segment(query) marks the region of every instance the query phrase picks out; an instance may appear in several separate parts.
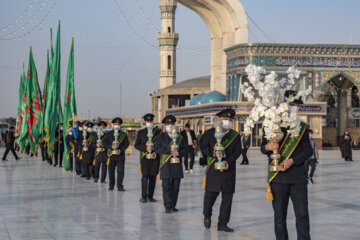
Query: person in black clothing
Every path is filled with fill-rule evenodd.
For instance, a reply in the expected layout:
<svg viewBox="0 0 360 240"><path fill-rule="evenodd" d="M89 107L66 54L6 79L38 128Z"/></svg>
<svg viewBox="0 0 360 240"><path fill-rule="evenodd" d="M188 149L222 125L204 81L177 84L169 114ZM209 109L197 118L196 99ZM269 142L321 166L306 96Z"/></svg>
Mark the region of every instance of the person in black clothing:
<svg viewBox="0 0 360 240"><path fill-rule="evenodd" d="M310 240L310 232L308 206L307 174L305 170L304 162L314 153L310 143L307 126L305 126L301 138L289 158L281 163L282 169L270 183L271 191L273 198L272 202L274 213L275 236L277 240L283 240L288 239L287 225L286 222L289 197L292 201L296 219L297 239L302 240ZM270 156L273 150L279 149L287 134L287 129L283 128L281 129L284 134L284 138L280 143L268 142L264 135L263 136L261 146L261 153L268 155L268 163L271 164L272 160ZM303 103L301 99L298 99L291 103L291 105L296 106ZM285 94L296 96L297 92L293 91L287 91Z"/></svg>
<svg viewBox="0 0 360 240"><path fill-rule="evenodd" d="M148 138L148 127L153 127L153 123L154 115L152 114L146 114L143 118L146 124L145 128L138 131L134 147L140 151L140 164L142 176L141 181L141 187L142 191L140 200L139 201L143 203L147 202L148 200L151 202L157 202L153 197L156 184L156 177L159 172L159 165L160 159L154 151L153 146L147 146L148 141L152 141L153 145L156 141L157 136L163 132L156 127L153 130L153 135L152 140ZM148 158L147 155L148 153L152 154L152 158Z"/></svg>
<svg viewBox="0 0 360 240"><path fill-rule="evenodd" d="M82 160L82 164L84 172L84 178L85 176L88 181L92 175L93 165L93 161L95 156L96 144L96 134L93 130L93 128L94 124L92 122L88 122L87 124L86 122L87 131L86 140L86 144L84 137L83 139ZM83 148L86 146L87 150Z"/></svg>
<svg viewBox="0 0 360 240"><path fill-rule="evenodd" d="M83 172L81 164L80 155L82 151L83 132L83 123L79 121L77 123L77 128L78 132L76 137L75 140L74 150L75 160L75 167L76 175L83 175Z"/></svg>
<svg viewBox="0 0 360 240"><path fill-rule="evenodd" d="M350 135L348 131L345 131L344 135L341 138L340 146L342 158L346 159L344 160L347 161L353 161L352 158L352 151L351 144L352 140Z"/></svg>
<svg viewBox="0 0 360 240"><path fill-rule="evenodd" d="M115 184L115 168L117 172L117 185L118 191L124 192L125 190L123 186L123 182L125 171L125 152L129 145L128 138L126 132L119 130L119 135L117 140L118 142L118 146L114 145L115 136L114 135L115 131L113 130L107 133L104 139L104 145L107 150L108 148L109 162L108 168L109 178L109 191L113 191ZM120 129L120 127L123 122L121 118L118 117L113 119L112 123L114 129Z"/></svg>
<svg viewBox="0 0 360 240"><path fill-rule="evenodd" d="M68 129L68 134L65 138L65 140L67 151L68 156L67 157L69 160L69 171L72 172L73 170L73 158L74 148L75 140L73 134L73 129L71 128Z"/></svg>
<svg viewBox="0 0 360 240"><path fill-rule="evenodd" d="M56 167L58 164L59 162L59 167L63 167L62 164L63 160L64 146L63 131L63 127L61 124L56 130L55 136L54 153L54 158L55 162L53 166ZM58 128L60 128L60 132L59 130Z"/></svg>
<svg viewBox="0 0 360 240"><path fill-rule="evenodd" d="M7 132L6 137L6 149L3 156L2 160L5 161L7 161L6 157L10 150L14 156L16 160L18 160L20 159L17 155L14 148L15 136L15 128L16 127L12 126L10 127L10 131Z"/></svg>
<svg viewBox="0 0 360 240"><path fill-rule="evenodd" d="M200 144L200 148L204 155L208 156L211 161L207 167L205 185L205 190L203 207L204 223L205 228L210 228L211 224L212 209L219 194L221 191L222 197L218 225L218 231L233 232L233 229L229 228L227 225L230 219L231 210L233 195L235 191L236 177L236 161L239 157L242 151L239 133L231 129L232 127L232 121L235 116L235 111L232 109L225 109L217 114L219 117L219 122L223 122L222 130L225 134L222 141L228 140L228 144L224 146L226 151L222 153L213 149L217 143L215 136L215 128L212 128L206 131L202 137ZM216 170L215 167L216 158L223 156L222 161L225 162L226 168L224 171Z"/></svg>
<svg viewBox="0 0 360 240"><path fill-rule="evenodd" d="M242 150L242 154L241 152L243 159L241 163L241 165L248 165L249 163L248 157L247 156L247 152L250 145L250 138L245 136L245 135L241 130L240 132L241 144Z"/></svg>
<svg viewBox="0 0 360 240"><path fill-rule="evenodd" d="M180 133L178 133L178 137L176 143L179 147L177 149L171 147L172 143L171 133L172 131L171 126L176 124L176 119L173 115L169 115L164 118L162 122L164 125L166 131L159 135L156 140L155 146L155 150L156 154L160 157L160 178L162 181L163 195L165 210L166 214L179 211L176 207L180 186L181 178L183 178L183 169L180 156L184 156L187 151L187 144Z"/></svg>
<svg viewBox="0 0 360 240"><path fill-rule="evenodd" d="M188 147L187 145L188 152L182 157L184 157L185 173L188 173L189 171L188 157L190 156L190 173L193 173L193 168L195 156L195 151L197 148L197 140L195 134L196 133L192 130L190 130L190 124L186 124L185 127L185 131L184 129L181 133L184 139L185 143L187 143Z"/></svg>
<svg viewBox="0 0 360 240"><path fill-rule="evenodd" d="M41 153L42 161L45 161L46 159L46 147L45 149L46 143L45 138L44 136L40 136L39 145L40 145Z"/></svg>
<svg viewBox="0 0 360 240"><path fill-rule="evenodd" d="M105 183L107 172L107 167L106 163L108 158L107 151L107 150L104 146L103 142L106 134L106 130L107 124L105 121L99 121L98 126L101 130L101 137L102 145L101 145L97 143L97 148L95 154L95 161L96 165L95 170L95 175L94 182L98 182L99 177L100 173L100 168L101 170L101 183ZM97 138L95 139L98 139L98 135Z"/></svg>

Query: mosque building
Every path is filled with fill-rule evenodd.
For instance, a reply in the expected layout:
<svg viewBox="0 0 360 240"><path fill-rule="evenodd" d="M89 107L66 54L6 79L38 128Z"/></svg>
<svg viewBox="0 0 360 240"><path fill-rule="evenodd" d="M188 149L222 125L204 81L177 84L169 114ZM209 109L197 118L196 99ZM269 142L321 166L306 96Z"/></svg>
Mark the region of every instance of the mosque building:
<svg viewBox="0 0 360 240"><path fill-rule="evenodd" d="M152 95L152 112L156 117L155 121L159 123L165 115L171 114L177 117L179 127L183 127L188 122L195 131L208 129L218 120L215 114L222 109L230 107L236 111L234 122L234 130L241 131L253 104L247 101L241 92L242 86L247 80L245 69L248 64L264 66L267 71L275 71L281 76L286 76L286 70L295 63L301 71L301 75L296 84L295 90L300 90L311 86L313 90L311 95L305 99L299 110L302 120L306 122L314 132L314 137L320 147L327 148L339 146L340 138L346 129L350 132L353 141L358 142L360 138L360 106L359 102L360 70L360 45L318 44L247 43L247 19L245 11L239 1L220 0L221 5L212 6L213 1L204 1L196 0L192 1L182 0L178 1L198 13L208 26L211 38L211 62L210 70L211 76L196 78L176 83L176 47L179 35L174 33L176 1L172 0L160 0L160 7L162 14L162 32L158 34L160 49L160 89ZM252 147L259 147L261 141L262 125L260 121L255 127L250 138ZM216 18L218 11L222 11L223 19ZM214 23L215 19L220 22L218 26ZM231 15L236 14L237 18Z"/></svg>

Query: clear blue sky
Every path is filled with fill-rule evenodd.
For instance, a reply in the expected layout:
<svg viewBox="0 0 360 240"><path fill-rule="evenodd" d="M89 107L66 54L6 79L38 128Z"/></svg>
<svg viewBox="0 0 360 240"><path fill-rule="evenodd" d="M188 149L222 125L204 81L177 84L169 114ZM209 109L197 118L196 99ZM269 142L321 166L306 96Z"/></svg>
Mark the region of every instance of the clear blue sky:
<svg viewBox="0 0 360 240"><path fill-rule="evenodd" d="M50 47L49 32L51 26L56 34L57 21L61 19L62 65L62 99L63 99L71 37L75 37L75 79L78 114L87 117L89 109L92 117L112 117L120 115L120 81L122 86L121 116L139 116L151 110L151 100L149 94L159 88L159 51L146 44L135 35L131 28L149 43L157 47L156 34L160 26L160 13L157 0L117 0L125 18L130 22L131 26L126 23L113 0L59 0L52 13L45 20L43 25L24 38L9 42L0 41L0 117L15 116L17 111L17 92L23 61L27 67L30 44L32 46L40 84L43 85L46 65L46 50ZM350 44L360 44L360 13L360 1L356 0L245 0L241 1L249 15L266 34L262 33L249 18L249 42L304 43L331 43ZM182 49L178 54L177 65L178 81L209 74L209 36L206 26L199 17L188 9L179 4L176 15L176 30L180 35L179 45ZM0 5L0 36L3 37L19 28L18 35L26 33L39 23L48 12L55 0L1 0ZM44 2L45 4L41 11L37 11ZM6 27L12 23L11 29ZM27 8L32 3L33 7Z"/></svg>

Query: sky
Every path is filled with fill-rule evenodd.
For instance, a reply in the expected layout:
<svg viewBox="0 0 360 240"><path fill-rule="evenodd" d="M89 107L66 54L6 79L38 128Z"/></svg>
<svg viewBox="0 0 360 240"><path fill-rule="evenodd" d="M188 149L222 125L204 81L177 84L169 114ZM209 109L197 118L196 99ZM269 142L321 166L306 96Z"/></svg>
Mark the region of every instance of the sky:
<svg viewBox="0 0 360 240"><path fill-rule="evenodd" d="M58 21L61 20L61 62L62 102L64 97L67 67L72 36L75 40L75 84L78 116L111 118L117 116L125 116L140 117L151 110L151 94L159 88L159 53L156 35L160 28L161 21L158 0L0 0L0 38L13 39L17 40L0 41L0 117L16 117L17 109L18 89L23 62L27 68L30 45L32 48L41 88L44 82L46 66L46 53L50 46L50 27L52 27L55 41ZM315 43L360 44L360 16L358 12L360 0L241 0L248 15L249 29L249 42L284 43ZM198 15L182 5L178 4L175 30L180 36L177 55L177 82L209 74L210 54L210 42L207 27Z"/></svg>

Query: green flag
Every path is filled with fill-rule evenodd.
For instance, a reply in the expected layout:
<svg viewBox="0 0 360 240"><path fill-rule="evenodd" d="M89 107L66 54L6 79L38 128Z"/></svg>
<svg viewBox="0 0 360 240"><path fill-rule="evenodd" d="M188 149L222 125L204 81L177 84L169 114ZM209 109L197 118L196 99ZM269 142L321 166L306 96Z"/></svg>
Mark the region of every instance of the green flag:
<svg viewBox="0 0 360 240"><path fill-rule="evenodd" d="M47 62L45 78L44 82L43 91L42 100L43 98L43 113L45 113L46 106L47 96L48 83L50 75L50 71L49 54L49 49L47 52ZM43 126L43 131L42 135L43 137L45 136L44 125L44 123ZM45 122L45 114L43 114L43 123Z"/></svg>
<svg viewBox="0 0 360 240"><path fill-rule="evenodd" d="M27 78L23 100L24 108L25 110L21 125L20 133L19 138L19 144L23 149L27 142L30 144L30 150L34 155L36 150L36 146L42 133L42 115L43 113L42 96L40 88L38 81L38 77L37 72L34 61L32 52L32 48L30 46L30 52L28 68Z"/></svg>
<svg viewBox="0 0 360 240"><path fill-rule="evenodd" d="M74 39L72 39L72 43L70 53L67 71L66 90L65 89L64 111L64 116L63 120L64 126L64 141L65 143L65 139L68 134L68 129L73 127L73 117L77 114L76 105L75 93L74 82ZM68 154L72 154L67 148L65 144L64 153L64 169L68 171L70 167L69 163Z"/></svg>
<svg viewBox="0 0 360 240"><path fill-rule="evenodd" d="M22 99L24 94L25 88L25 83L26 79L24 67L24 63L23 66L23 71L20 80L19 88L18 93L18 111L17 118L16 133L18 137L20 133L20 128L21 124L20 120L22 107L23 103Z"/></svg>
<svg viewBox="0 0 360 240"><path fill-rule="evenodd" d="M57 36L54 55L51 60L50 76L48 81L46 101L46 105L44 121L45 140L47 141L48 152L51 157L53 157L55 138L55 132L59 118L60 100L60 20L59 22Z"/></svg>

